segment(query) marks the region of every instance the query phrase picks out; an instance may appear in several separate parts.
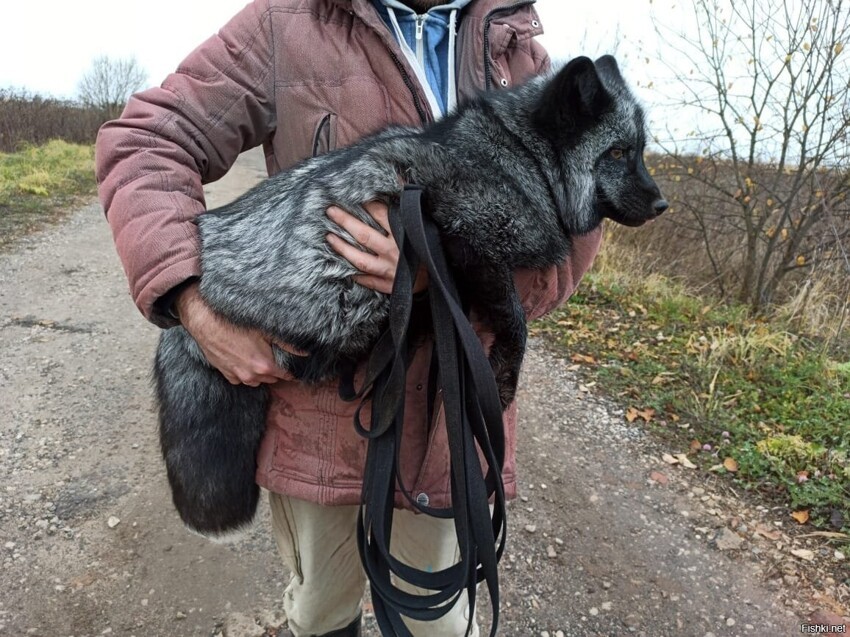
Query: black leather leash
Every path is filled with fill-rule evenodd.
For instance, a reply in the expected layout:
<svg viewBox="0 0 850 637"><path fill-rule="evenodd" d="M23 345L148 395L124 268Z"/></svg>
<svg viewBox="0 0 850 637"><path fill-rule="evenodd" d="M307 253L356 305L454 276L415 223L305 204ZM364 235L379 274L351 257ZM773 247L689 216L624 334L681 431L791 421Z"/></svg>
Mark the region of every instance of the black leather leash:
<svg viewBox="0 0 850 637"><path fill-rule="evenodd" d="M413 637L400 617L432 622L447 613L465 589L470 609L467 636L475 617L476 584L486 580L492 607L491 637L496 634L499 616L499 593L497 565L504 549L506 532L505 497L501 471L504 463L505 445L501 406L491 366L462 306L441 246L438 231L432 220L421 214L422 187L408 184L388 218L400 253L390 305L389 328L378 341L368 361L363 386L356 393L349 377L340 384L340 394L348 400L361 399L355 415L355 429L369 440L358 524L359 552L371 586L374 611L383 636ZM429 405L438 386L441 390L449 445L452 507L435 509L418 503L403 483L399 469L407 369L409 361L408 331L413 303L413 283L421 262L426 266L430 279L429 295L434 335ZM389 554L396 484L414 508L425 514L454 520L461 558L456 564L437 572L420 571L401 562ZM395 579L432 592L425 595L411 594L397 587ZM360 411L366 402L371 400L371 421L368 429L361 424ZM487 464L486 475L481 465L479 451ZM492 517L489 501L493 499Z"/></svg>

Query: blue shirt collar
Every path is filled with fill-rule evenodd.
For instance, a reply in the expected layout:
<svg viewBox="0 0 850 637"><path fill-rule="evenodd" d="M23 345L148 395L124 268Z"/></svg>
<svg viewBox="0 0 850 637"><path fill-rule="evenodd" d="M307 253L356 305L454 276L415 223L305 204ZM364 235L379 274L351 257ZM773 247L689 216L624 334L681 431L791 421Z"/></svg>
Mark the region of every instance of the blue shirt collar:
<svg viewBox="0 0 850 637"><path fill-rule="evenodd" d="M452 0L441 5L429 9L428 13L447 12L454 9L458 10L463 8L473 0ZM403 4L398 0L375 0L378 2L395 10L411 14L415 14L416 12L408 6Z"/></svg>

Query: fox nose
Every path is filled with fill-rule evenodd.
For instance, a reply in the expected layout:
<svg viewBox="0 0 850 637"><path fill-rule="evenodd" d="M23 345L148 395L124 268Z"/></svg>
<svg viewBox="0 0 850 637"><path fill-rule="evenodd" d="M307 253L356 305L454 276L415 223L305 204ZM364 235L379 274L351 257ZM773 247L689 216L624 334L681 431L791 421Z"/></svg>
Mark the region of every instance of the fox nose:
<svg viewBox="0 0 850 637"><path fill-rule="evenodd" d="M657 199L653 204L653 208L655 212L659 215L668 209L669 205L667 201L663 199Z"/></svg>

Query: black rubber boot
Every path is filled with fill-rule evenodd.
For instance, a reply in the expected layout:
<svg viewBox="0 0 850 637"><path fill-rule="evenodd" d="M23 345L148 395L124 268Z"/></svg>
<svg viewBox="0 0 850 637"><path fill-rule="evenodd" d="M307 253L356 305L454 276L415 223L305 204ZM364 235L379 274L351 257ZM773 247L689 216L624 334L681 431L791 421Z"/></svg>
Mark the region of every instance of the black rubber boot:
<svg viewBox="0 0 850 637"><path fill-rule="evenodd" d="M352 623L345 627L317 637L361 637L361 615L359 615Z"/></svg>
<svg viewBox="0 0 850 637"><path fill-rule="evenodd" d="M326 633L322 635L316 635L312 637L361 637L361 615L358 615L354 621L346 627ZM277 637L294 637L291 631L284 629L283 631L278 633Z"/></svg>

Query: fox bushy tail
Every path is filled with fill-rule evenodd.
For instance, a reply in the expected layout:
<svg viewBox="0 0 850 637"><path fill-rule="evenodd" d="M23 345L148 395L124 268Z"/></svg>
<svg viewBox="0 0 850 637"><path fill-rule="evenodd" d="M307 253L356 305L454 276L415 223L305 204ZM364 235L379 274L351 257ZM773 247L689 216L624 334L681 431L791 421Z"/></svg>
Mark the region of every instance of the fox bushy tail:
<svg viewBox="0 0 850 637"><path fill-rule="evenodd" d="M221 373L209 366L196 343L182 327L176 327L162 332L156 356L153 376L159 407L159 435L174 504L181 518L190 529L211 538L222 537L239 530L252 521L257 505L260 490L254 481L257 453L264 430L269 397L267 388L230 384Z"/></svg>

